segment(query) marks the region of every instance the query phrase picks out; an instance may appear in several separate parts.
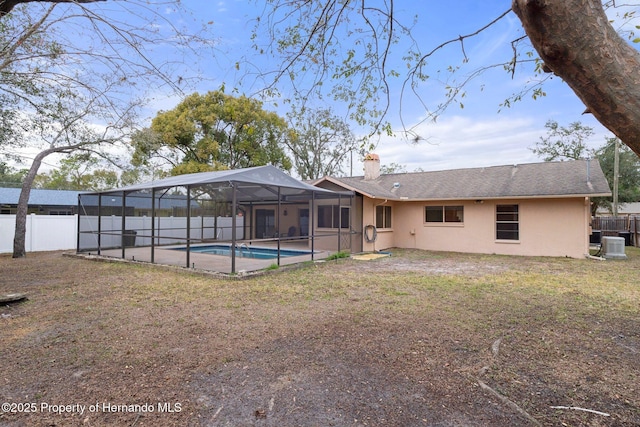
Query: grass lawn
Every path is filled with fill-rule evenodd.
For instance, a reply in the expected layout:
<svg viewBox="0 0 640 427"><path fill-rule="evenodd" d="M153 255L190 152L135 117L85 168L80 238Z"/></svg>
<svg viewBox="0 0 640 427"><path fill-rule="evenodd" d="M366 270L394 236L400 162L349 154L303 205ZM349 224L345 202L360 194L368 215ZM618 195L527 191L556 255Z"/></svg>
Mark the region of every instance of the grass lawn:
<svg viewBox="0 0 640 427"><path fill-rule="evenodd" d="M392 257L369 261L339 259L243 280L226 280L137 264L105 263L65 257L59 252L29 254L24 260L0 255L0 294L25 292L29 301L0 307L0 402L10 403L0 411L0 426L527 426L640 426L640 250L627 247L628 260L606 261L461 254L392 249Z"/></svg>

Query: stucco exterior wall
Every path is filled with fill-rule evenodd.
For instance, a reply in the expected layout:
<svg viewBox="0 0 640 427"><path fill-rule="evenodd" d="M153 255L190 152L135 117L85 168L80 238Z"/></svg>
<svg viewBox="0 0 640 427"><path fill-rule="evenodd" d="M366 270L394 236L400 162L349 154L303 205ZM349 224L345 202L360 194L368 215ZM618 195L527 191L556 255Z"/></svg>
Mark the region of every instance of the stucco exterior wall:
<svg viewBox="0 0 640 427"><path fill-rule="evenodd" d="M354 216L362 211L352 198L343 198L341 199L332 199L316 200L314 207L314 211L312 220L314 237L314 248L317 249L333 251L345 250L353 252L358 252L360 247L361 234L351 234L352 229L359 224L358 217ZM339 206L343 209L348 209L349 223L343 224L343 228L335 227L319 227L318 208L321 206Z"/></svg>
<svg viewBox="0 0 640 427"><path fill-rule="evenodd" d="M363 251L375 251L393 247L398 247L395 242L396 238L395 228L399 223L395 216L395 210L404 210L396 208L396 203L383 200L364 197L363 204L363 230L368 225L376 225L376 206L391 206L392 212L392 227L388 229L382 228L377 228L377 238L375 242L367 242L366 236L363 235Z"/></svg>
<svg viewBox="0 0 640 427"><path fill-rule="evenodd" d="M588 254L590 213L588 198L577 197L573 198L494 200L474 201L404 202L386 203L392 207L392 229L379 229L376 243L364 243L364 251L379 250L394 247L423 249L428 250L534 256L555 256L580 258ZM497 204L517 204L519 208L519 240L496 240L496 208ZM425 223L425 209L427 205L438 206L464 205L464 221L460 223ZM375 224L375 206L385 201L364 198L364 224Z"/></svg>
<svg viewBox="0 0 640 427"><path fill-rule="evenodd" d="M291 236L284 237L292 226L296 228L296 237L309 238L313 231L314 239L313 244L315 249L332 251L345 250L353 252L362 252L362 214L363 210L362 197L345 197L333 199L324 199L297 204L284 204L280 205L279 228L280 235L286 240ZM349 210L349 223L342 228L334 227L318 227L318 207L323 206L339 206ZM272 238L276 236L262 236L257 234L257 219L256 211L259 209L273 211L274 219L273 231L278 231L278 205L274 204L256 205L247 213L245 235L252 239ZM309 215L304 223L301 218L301 210ZM307 245L311 248L310 238ZM295 238L294 242L299 243Z"/></svg>
<svg viewBox="0 0 640 427"><path fill-rule="evenodd" d="M253 239L260 239L264 237L256 235L256 231L257 227L256 222L256 215L255 211L258 209L269 210L273 211L275 220L274 228L273 232L278 231L282 235L287 234L290 227L295 227L296 231L296 236L300 236L300 233L309 233L310 229L308 225L303 231L300 222L300 210L309 209L310 204L306 203L304 204L289 204L280 206L280 211L279 222L278 219L278 205L276 204L260 205L255 207L248 214L249 217L246 226L246 236ZM251 227L251 234L249 231L249 227Z"/></svg>

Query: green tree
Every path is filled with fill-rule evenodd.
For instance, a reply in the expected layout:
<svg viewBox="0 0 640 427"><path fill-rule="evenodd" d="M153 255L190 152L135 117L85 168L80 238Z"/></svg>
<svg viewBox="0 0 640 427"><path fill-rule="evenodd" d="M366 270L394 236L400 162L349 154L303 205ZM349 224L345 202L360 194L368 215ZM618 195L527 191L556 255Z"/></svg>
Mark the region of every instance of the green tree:
<svg viewBox="0 0 640 427"><path fill-rule="evenodd" d="M37 188L67 190L74 190L97 191L115 188L122 184L119 177L118 172L101 167L100 160L90 153L77 153L69 156L59 162L59 167L47 173L38 175L34 181L34 187Z"/></svg>
<svg viewBox="0 0 640 427"><path fill-rule="evenodd" d="M18 188L22 186L22 182L27 172L28 171L24 169L18 170L15 168L8 165L4 162L0 162L0 187Z"/></svg>
<svg viewBox="0 0 640 427"><path fill-rule="evenodd" d="M619 145L619 162L618 185L618 199L619 203L628 203L640 201L640 158L630 149L623 145ZM596 150L595 155L610 185L614 182L614 163L616 138L607 138L605 145ZM607 198L598 198L594 199L594 210L601 206L612 212L612 197Z"/></svg>
<svg viewBox="0 0 640 427"><path fill-rule="evenodd" d="M290 114L291 126L294 130L291 138L285 140L288 148L292 154L294 166L297 173L303 180L320 178L325 176L338 175L343 175L350 154L357 149L357 142L347 123L339 117L333 114L330 109L319 109L317 110L304 110L300 112L294 112Z"/></svg>
<svg viewBox="0 0 640 427"><path fill-rule="evenodd" d="M161 112L152 120L151 128L136 132L132 139L134 150L133 158L134 164L146 164L155 159L159 159L170 165L172 175L214 170L242 168L270 164L285 170L291 170L291 162L285 153L284 148L290 135L285 121L275 113L263 110L261 102L242 96L237 98L225 94L221 91L212 91L202 95L195 93L187 97L172 110Z"/></svg>
<svg viewBox="0 0 640 427"><path fill-rule="evenodd" d="M286 84L288 98L295 97L300 101L328 96L328 92L345 105L358 124L369 124L373 130L391 131L385 120L392 102L397 103L400 113L409 96L416 96L427 120L434 119L452 103L461 103L467 82L485 70L480 67L462 77L458 83L453 82L456 71L470 60L465 49L466 43L500 21L509 19L513 12L522 24L526 36L511 40L513 55L500 64L494 64L485 68L504 67L511 76L525 63L532 63L543 80L555 74L574 91L594 117L640 155L640 70L640 55L628 40L617 33L606 14L601 0L516 0L491 22L479 24L476 30L432 46L424 46L412 30L416 27L418 16L430 14L430 2L371 1L365 0L360 2L342 1L273 0L268 2L263 15L258 19L254 36L257 51L276 57L270 61L279 67L261 75L273 82L267 89L274 90ZM429 62L435 54L450 46L459 47L459 63L452 63L446 72L445 99L438 93L433 93L434 82L442 79L445 70L431 69ZM535 97L545 94L535 82L513 98L517 99L527 93ZM393 92L390 81L397 76L402 89ZM403 60L403 67L390 68L398 62L389 60L395 54ZM268 34L266 44L258 44L263 28ZM607 6L615 7L617 2L606 2ZM402 10L412 10L409 15Z"/></svg>
<svg viewBox="0 0 640 427"><path fill-rule="evenodd" d="M589 149L585 142L594 134L592 127L585 126L578 122L571 123L568 127L559 126L557 122L553 120L549 120L545 125L547 129L547 137L540 137L540 141L536 143L535 147L531 148L532 152L546 161L567 160L575 160L593 157L593 150Z"/></svg>

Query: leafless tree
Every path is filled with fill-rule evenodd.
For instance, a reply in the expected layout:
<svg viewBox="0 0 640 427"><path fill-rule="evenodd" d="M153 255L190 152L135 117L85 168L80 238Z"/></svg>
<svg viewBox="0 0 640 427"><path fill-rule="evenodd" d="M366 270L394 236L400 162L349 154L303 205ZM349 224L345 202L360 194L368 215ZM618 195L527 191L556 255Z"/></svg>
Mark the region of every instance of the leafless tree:
<svg viewBox="0 0 640 427"><path fill-rule="evenodd" d="M24 239L28 198L31 186L43 159L54 153L66 154L78 151L94 151L110 159L108 147L121 142L127 137L141 105L151 89L168 94L190 88L189 70L185 66L184 56L200 54L199 48L211 46L210 39L176 26L160 12L160 8L173 7L177 13L184 13L178 0L152 3L136 0L124 2L97 0L44 2L36 1L0 1L0 18L2 22L0 38L0 110L3 139L0 149L0 155L16 158L18 153L26 147L38 151L24 180L17 213L13 257L25 257ZM182 53L182 58L157 54L163 48Z"/></svg>
<svg viewBox="0 0 640 427"><path fill-rule="evenodd" d="M310 2L305 0L273 0L257 22L255 37L263 30L268 32L271 43L265 46L256 44L256 50L279 58L280 67L258 75L268 83L266 94L270 95L286 82L299 103L330 94L349 108L351 116L359 124L371 126L374 131L392 131L386 121L392 102L390 79L397 77L402 82L399 109L405 96L412 94L424 109L425 120L435 119L453 102L460 99L468 82L490 68L502 67L511 74L525 62L532 63L541 76L539 81L514 96L508 103L526 94L536 97L544 94L539 83L545 80L544 72L561 77L583 102L590 113L616 135L636 153L640 154L640 54L612 26L601 0L513 0L510 8L474 30L425 50L424 41L416 38L413 30L416 22L402 22L398 13L398 0L348 2L328 0ZM432 77L429 62L435 54L450 46L457 46L463 63L469 62L465 46L471 39L492 27L513 13L522 21L524 34L511 41L513 56L500 63L479 67L454 84L447 84L444 100L433 105L422 84ZM432 13L428 2L413 3L411 9L416 15ZM390 57L399 51L406 69L394 69ZM527 55L525 44L535 50L537 57ZM453 63L448 71L454 74L459 67ZM615 2L606 1L605 7L616 7Z"/></svg>
<svg viewBox="0 0 640 427"><path fill-rule="evenodd" d="M359 146L353 133L346 122L334 114L328 109L319 109L293 113L289 116L294 135L285 142L289 150L292 154L294 166L298 175L302 179L316 179L331 175L340 175L344 174L346 163L349 159L350 154L354 151L358 152Z"/></svg>

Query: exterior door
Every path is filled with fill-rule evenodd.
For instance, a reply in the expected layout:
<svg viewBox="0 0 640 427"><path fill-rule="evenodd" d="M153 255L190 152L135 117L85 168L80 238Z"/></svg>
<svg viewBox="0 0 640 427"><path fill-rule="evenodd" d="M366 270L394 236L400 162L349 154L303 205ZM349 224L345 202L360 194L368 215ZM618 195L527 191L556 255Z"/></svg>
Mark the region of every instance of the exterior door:
<svg viewBox="0 0 640 427"><path fill-rule="evenodd" d="M299 217L300 236L308 236L309 232L309 209L299 209L298 213Z"/></svg>
<svg viewBox="0 0 640 427"><path fill-rule="evenodd" d="M256 238L270 238L274 237L275 229L275 210L269 209L256 209Z"/></svg>

